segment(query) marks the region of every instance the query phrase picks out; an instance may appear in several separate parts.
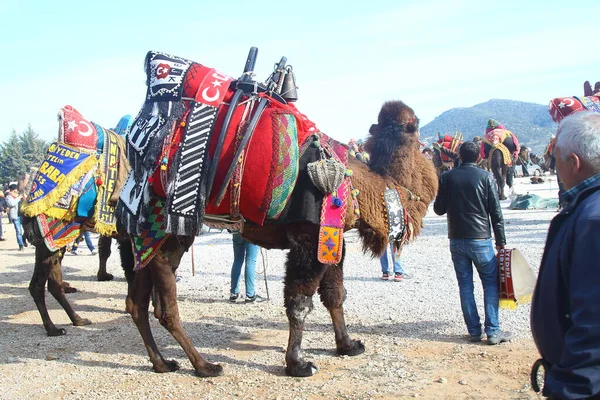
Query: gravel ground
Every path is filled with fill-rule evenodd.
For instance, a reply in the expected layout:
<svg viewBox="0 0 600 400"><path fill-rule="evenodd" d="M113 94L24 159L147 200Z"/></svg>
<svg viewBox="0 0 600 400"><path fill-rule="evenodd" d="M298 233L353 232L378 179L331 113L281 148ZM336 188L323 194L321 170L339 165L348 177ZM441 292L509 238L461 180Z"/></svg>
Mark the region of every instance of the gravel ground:
<svg viewBox="0 0 600 400"><path fill-rule="evenodd" d="M117 277L114 282L96 282L97 258L87 254L86 246L80 247L80 256L66 255L64 262L65 279L81 291L68 296L81 316L92 319L93 324L86 327L73 327L59 305L49 295L47 300L54 323L67 327L67 336L48 338L27 288L32 271L33 249L18 253L11 225L4 224L6 242L0 242L0 399L44 399L212 398L217 399L241 398L298 399L344 398L349 399L418 397L481 399L538 398L528 387L528 369L537 356L529 328L529 305L520 305L516 311L501 310L501 328L517 333L517 337L512 343L495 346L468 343L459 303L458 289L449 252L445 217L437 217L430 209L421 236L403 250L402 263L405 271L413 277L402 282L381 281L379 261L363 255L355 232L348 232L345 272L348 297L344 307L351 336L365 340L366 354L353 358L336 356L334 338L328 313L315 296L315 310L308 316L304 344L305 355L319 366L320 372L312 378L289 378L284 375L284 352L287 341L287 322L282 297L285 251L263 251L257 267L257 292L266 297L263 271L266 271L270 301L258 304L228 303L229 271L232 259L231 238L227 233L208 233L196 239L194 251L186 254L178 271L178 291L180 311L184 325L198 349L210 361L222 363L226 375L217 378L203 379L195 377L190 363L178 345L156 321L151 321L155 336L166 357L178 359L182 367L180 371L168 374L153 373L140 337L131 319L124 311L125 281L114 251L107 269ZM541 259L547 228L556 211L510 211L506 200L503 204L509 246L519 248L536 271ZM526 179L519 179L518 191L535 193L547 197L556 196L556 184L530 185ZM476 296L482 316L482 290L477 277ZM192 253L195 259L196 275L192 276Z"/></svg>

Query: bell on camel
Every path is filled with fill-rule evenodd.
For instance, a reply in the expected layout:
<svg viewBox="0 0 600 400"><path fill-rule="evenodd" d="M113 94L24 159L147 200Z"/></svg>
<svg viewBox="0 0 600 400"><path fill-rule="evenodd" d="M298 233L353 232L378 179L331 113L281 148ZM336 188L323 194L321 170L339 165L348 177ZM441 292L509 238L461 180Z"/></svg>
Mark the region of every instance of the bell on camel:
<svg viewBox="0 0 600 400"><path fill-rule="evenodd" d="M297 88L295 80L295 76L291 66L288 66L281 88L281 95L285 100L289 102L293 102L298 100Z"/></svg>

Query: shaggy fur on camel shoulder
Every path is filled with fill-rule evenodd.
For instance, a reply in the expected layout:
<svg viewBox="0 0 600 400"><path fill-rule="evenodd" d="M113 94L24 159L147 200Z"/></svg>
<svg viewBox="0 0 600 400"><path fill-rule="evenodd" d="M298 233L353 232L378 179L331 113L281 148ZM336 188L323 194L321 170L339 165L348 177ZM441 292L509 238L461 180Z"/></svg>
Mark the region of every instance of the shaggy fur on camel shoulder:
<svg viewBox="0 0 600 400"><path fill-rule="evenodd" d="M372 158L369 167L351 160L354 187L360 190L358 198L361 214L359 225L359 231L363 240L363 248L370 251L374 257L381 255L388 244L387 229L382 194L386 188L400 187L406 210L413 219L414 236L419 235L422 219L425 215L428 207L437 194L438 184L437 174L431 162L421 154L418 139L418 120L413 110L401 101L391 101L384 104L379 114L378 124L372 125L365 146ZM419 198L410 200L411 194Z"/></svg>

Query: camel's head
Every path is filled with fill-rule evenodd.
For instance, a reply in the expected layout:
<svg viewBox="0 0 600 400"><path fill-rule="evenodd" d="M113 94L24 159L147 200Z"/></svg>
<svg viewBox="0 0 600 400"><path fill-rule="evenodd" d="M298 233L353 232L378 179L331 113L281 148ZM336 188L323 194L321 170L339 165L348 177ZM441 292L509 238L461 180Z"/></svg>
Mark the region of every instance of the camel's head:
<svg viewBox="0 0 600 400"><path fill-rule="evenodd" d="M369 165L372 170L381 175L389 175L390 169L395 158L403 154L401 157L411 157L413 152L418 155L420 153L419 132L419 120L415 115L413 110L401 101L391 101L385 103L382 107L378 117L378 124L372 125L369 131L370 136L365 144L366 151L371 155Z"/></svg>
<svg viewBox="0 0 600 400"><path fill-rule="evenodd" d="M401 146L413 145L419 148L419 120L416 116L412 108L411 108L401 101L388 101L382 107L379 113L378 119L378 123L371 126L369 133L377 140L384 139L382 140L391 141Z"/></svg>

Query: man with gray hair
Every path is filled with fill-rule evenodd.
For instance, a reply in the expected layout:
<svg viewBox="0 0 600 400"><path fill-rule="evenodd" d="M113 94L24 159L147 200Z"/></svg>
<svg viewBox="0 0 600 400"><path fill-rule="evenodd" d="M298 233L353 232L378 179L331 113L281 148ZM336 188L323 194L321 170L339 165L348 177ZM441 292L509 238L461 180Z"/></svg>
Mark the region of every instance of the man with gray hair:
<svg viewBox="0 0 600 400"><path fill-rule="evenodd" d="M564 185L564 209L551 221L531 310L531 325L533 337L542 358L535 363L532 373L532 382L535 390L538 368L543 365L545 373L544 395L554 399L600 399L600 114L584 111L567 116L559 125L555 150L557 172Z"/></svg>

